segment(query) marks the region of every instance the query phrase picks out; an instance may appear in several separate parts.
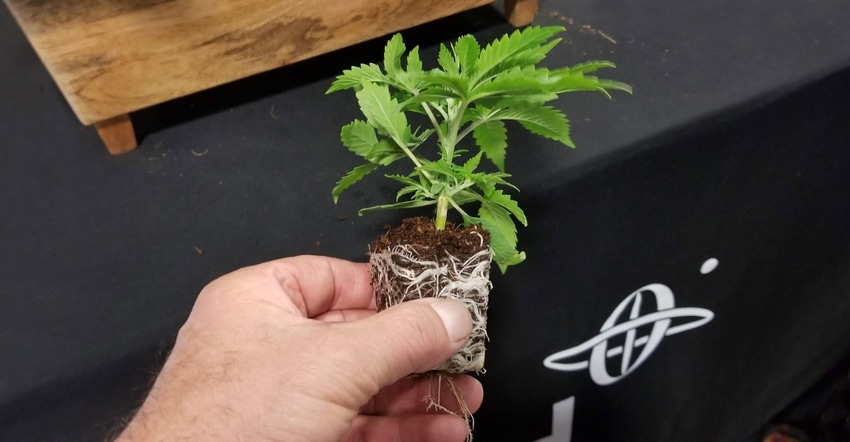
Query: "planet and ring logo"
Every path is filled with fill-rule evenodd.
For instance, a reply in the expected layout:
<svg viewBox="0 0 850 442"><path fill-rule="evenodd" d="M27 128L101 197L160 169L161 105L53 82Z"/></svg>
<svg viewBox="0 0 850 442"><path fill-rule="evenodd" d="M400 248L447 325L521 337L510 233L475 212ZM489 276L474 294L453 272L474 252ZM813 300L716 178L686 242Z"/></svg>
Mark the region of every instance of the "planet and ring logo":
<svg viewBox="0 0 850 442"><path fill-rule="evenodd" d="M635 291L621 302L601 327L599 334L579 345L553 354L544 359L544 366L550 369L560 371L576 371L588 369L592 380L599 385L610 385L624 378L638 368L652 353L659 345L664 338L699 327L711 321L714 316L712 311L702 308L676 308L673 293L669 287L658 283L647 285ZM640 313L645 295L654 296L658 311L646 314ZM607 359L621 355L619 373L609 374ZM715 269L719 261L712 258L705 262L701 268L701 274L707 274ZM609 348L609 340L625 334L624 345ZM648 335L637 337L638 327L653 324ZM670 326L675 318L692 318L690 322L674 326ZM617 323L628 308L628 318L625 322ZM589 350L589 359L577 360Z"/></svg>

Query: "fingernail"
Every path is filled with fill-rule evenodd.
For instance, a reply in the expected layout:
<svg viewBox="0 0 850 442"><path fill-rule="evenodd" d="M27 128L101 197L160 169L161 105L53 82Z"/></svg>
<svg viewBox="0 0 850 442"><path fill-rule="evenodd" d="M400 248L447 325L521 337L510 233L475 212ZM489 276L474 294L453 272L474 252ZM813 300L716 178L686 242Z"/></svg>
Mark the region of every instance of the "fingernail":
<svg viewBox="0 0 850 442"><path fill-rule="evenodd" d="M449 300L439 300L431 304L431 307L438 313L451 340L454 342L462 341L466 339L470 333L472 328L472 320L468 310L463 304L457 301Z"/></svg>

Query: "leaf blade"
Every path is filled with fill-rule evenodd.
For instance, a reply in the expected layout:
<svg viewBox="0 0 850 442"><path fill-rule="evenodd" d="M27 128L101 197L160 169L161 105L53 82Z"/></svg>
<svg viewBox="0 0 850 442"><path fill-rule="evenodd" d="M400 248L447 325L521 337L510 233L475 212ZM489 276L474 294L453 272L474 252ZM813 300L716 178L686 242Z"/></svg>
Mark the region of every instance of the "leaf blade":
<svg viewBox="0 0 850 442"><path fill-rule="evenodd" d="M363 113L367 118L367 122L373 126L386 132L397 141L404 140L404 136L407 125L407 120L397 100L392 98L388 86L364 82L361 89L355 93Z"/></svg>
<svg viewBox="0 0 850 442"><path fill-rule="evenodd" d="M379 165L372 163L367 163L356 167L344 176L335 186L332 191L333 203L336 204L340 195L351 186L379 167Z"/></svg>
<svg viewBox="0 0 850 442"><path fill-rule="evenodd" d="M497 168L500 172L504 172L505 168L504 164L506 156L507 140L507 131L503 122L496 120L494 121L487 121L476 127L473 131L473 137L481 151Z"/></svg>

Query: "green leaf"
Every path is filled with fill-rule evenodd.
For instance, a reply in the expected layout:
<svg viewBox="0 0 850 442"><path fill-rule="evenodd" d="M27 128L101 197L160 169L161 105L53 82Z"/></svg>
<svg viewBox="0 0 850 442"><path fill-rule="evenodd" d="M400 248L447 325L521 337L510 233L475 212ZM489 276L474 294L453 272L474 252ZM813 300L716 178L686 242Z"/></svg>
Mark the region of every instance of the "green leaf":
<svg viewBox="0 0 850 442"><path fill-rule="evenodd" d="M453 93L452 95L464 100L469 94L470 90L470 83L468 78L460 74L454 73L448 73L440 71L433 71L423 83L423 93L435 92L434 87L439 91L441 89L447 90Z"/></svg>
<svg viewBox="0 0 850 442"><path fill-rule="evenodd" d="M632 93L632 89L630 85L620 82L607 79L600 79L594 76L587 76L580 72L571 72L568 68L556 71L552 71L550 75L553 80L553 92L559 93L578 91L598 91L610 98L609 90L620 90L628 93Z"/></svg>
<svg viewBox="0 0 850 442"><path fill-rule="evenodd" d="M401 200L402 197L413 192L414 196L410 200L419 200L425 197L423 189L419 186L405 186L397 192L396 199L397 202Z"/></svg>
<svg viewBox="0 0 850 442"><path fill-rule="evenodd" d="M423 77L423 72L419 71L409 71L411 72L401 71L394 75L395 83L389 84L399 89L392 95L400 102L405 101L419 92L421 88L420 84Z"/></svg>
<svg viewBox="0 0 850 442"><path fill-rule="evenodd" d="M529 106L525 107L511 108L497 111L491 119L498 120L515 120L532 133L561 142L570 147L575 147L569 136L569 124L564 114L550 106Z"/></svg>
<svg viewBox="0 0 850 442"><path fill-rule="evenodd" d="M425 172L440 175L451 178L455 178L455 170L445 159L441 159L436 161L422 161L422 166L417 168L417 170L421 170Z"/></svg>
<svg viewBox="0 0 850 442"><path fill-rule="evenodd" d="M394 141L384 139L376 143L365 156L367 160L373 163L381 165L388 165L399 159L404 158L406 155L398 146Z"/></svg>
<svg viewBox="0 0 850 442"><path fill-rule="evenodd" d="M577 64L572 66L568 68L570 72L577 73L589 73L594 72L599 69L606 68L616 68L615 64L609 61L601 60L594 60Z"/></svg>
<svg viewBox="0 0 850 442"><path fill-rule="evenodd" d="M356 120L343 127L341 131L341 139L343 144L356 154L365 158L374 145L378 142L374 127L361 120Z"/></svg>
<svg viewBox="0 0 850 442"><path fill-rule="evenodd" d="M541 47L546 42L556 33L565 30L559 26L542 27L538 26L531 26L521 30L517 30L512 33L494 41L481 50L478 60L474 78L476 82L510 68L531 64L527 61L536 57L542 58L554 44ZM532 51L533 58L526 51Z"/></svg>
<svg viewBox="0 0 850 442"><path fill-rule="evenodd" d="M363 64L358 67L352 67L351 69L343 71L342 75L338 76L326 93L330 93L336 91L354 88L359 88L363 82L383 83L388 81L378 65L373 64Z"/></svg>
<svg viewBox="0 0 850 442"><path fill-rule="evenodd" d="M363 165L356 167L341 179L332 190L333 201L336 204L341 193L355 183L361 180L365 176L380 166L372 163L368 163Z"/></svg>
<svg viewBox="0 0 850 442"><path fill-rule="evenodd" d="M389 175L385 175L386 177L394 180L406 185L411 185L419 187L422 187L419 181L415 180L408 176L393 174Z"/></svg>
<svg viewBox="0 0 850 442"><path fill-rule="evenodd" d="M358 212L359 216L368 211L381 210L393 209L414 208L423 207L436 204L436 200L414 200L410 201L405 201L397 203L374 206L362 209Z"/></svg>
<svg viewBox="0 0 850 442"><path fill-rule="evenodd" d="M480 160L482 156L482 152L479 152L478 154L472 157L463 164L462 168L470 177L480 164Z"/></svg>
<svg viewBox="0 0 850 442"><path fill-rule="evenodd" d="M470 91L470 96L474 99L496 95L517 96L522 95L548 93L555 97L557 96L550 90L553 86L553 82L549 77L549 71L546 69L522 68L517 67L500 73L490 80L479 83Z"/></svg>
<svg viewBox="0 0 850 442"><path fill-rule="evenodd" d="M480 51L480 47L476 39L471 35L466 35L459 38L454 46L454 54L460 69L460 72L467 75L473 70Z"/></svg>
<svg viewBox="0 0 850 442"><path fill-rule="evenodd" d="M459 66L451 51L449 49L445 44L441 44L440 47L438 57L438 63L446 73L455 75L459 74Z"/></svg>
<svg viewBox="0 0 850 442"><path fill-rule="evenodd" d="M343 144L356 154L377 165L388 165L397 160L404 157L405 153L401 150L395 142L386 139L378 140L374 127L360 120L354 120L353 122L343 127L341 131L341 137Z"/></svg>
<svg viewBox="0 0 850 442"><path fill-rule="evenodd" d="M385 47L384 54L384 70L391 76L395 75L401 71L401 59L406 49L401 34L397 33L388 41Z"/></svg>
<svg viewBox="0 0 850 442"><path fill-rule="evenodd" d="M362 83L362 90L355 92L362 111L371 125L382 130L398 141L403 141L406 130L408 130L407 121L405 114L401 112L399 103L391 97L388 87L385 85L378 85L370 83Z"/></svg>
<svg viewBox="0 0 850 442"><path fill-rule="evenodd" d="M525 253L517 251L516 247L517 243L516 229L508 211L500 205L484 201L481 206L478 213L478 217L465 216L464 220L467 225L472 224L480 224L490 232L491 239L490 243L494 253L494 260L504 273L508 266L517 264L521 262L525 259Z"/></svg>
<svg viewBox="0 0 850 442"><path fill-rule="evenodd" d="M516 202L512 199L510 195L506 194L501 190L496 190L486 197L487 200L501 206L510 212L523 226L527 226L527 220L525 215Z"/></svg>
<svg viewBox="0 0 850 442"><path fill-rule="evenodd" d="M485 196L488 196L496 190L496 185L504 185L512 188L518 191L517 187L502 179L510 176L509 174L501 173L475 173L470 178L481 190Z"/></svg>
<svg viewBox="0 0 850 442"><path fill-rule="evenodd" d="M506 156L507 138L507 132L503 122L499 121L488 121L474 128L473 136L477 144L481 150L494 165L502 172L504 171L504 161Z"/></svg>
<svg viewBox="0 0 850 442"><path fill-rule="evenodd" d="M400 201L402 196L412 193L415 195L410 199L420 199L429 197L433 197L428 194L426 186L408 176L398 175L385 175L389 178L399 182L405 185L402 189L399 190L396 196L396 201Z"/></svg>
<svg viewBox="0 0 850 442"><path fill-rule="evenodd" d="M422 72L422 62L420 58L419 51L419 46L415 46L408 54L407 59L407 72Z"/></svg>
<svg viewBox="0 0 850 442"><path fill-rule="evenodd" d="M422 103L427 103L433 107L434 104L445 103L447 99L457 99L462 97L462 95L458 93L441 86L440 88L432 87L417 94L400 103L403 110L412 110L421 111Z"/></svg>

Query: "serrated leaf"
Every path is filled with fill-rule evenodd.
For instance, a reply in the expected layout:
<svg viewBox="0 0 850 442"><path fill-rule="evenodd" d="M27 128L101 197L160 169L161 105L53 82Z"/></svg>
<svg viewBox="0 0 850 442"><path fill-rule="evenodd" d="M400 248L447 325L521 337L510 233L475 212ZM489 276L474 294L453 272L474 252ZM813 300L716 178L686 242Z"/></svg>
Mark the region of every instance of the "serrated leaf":
<svg viewBox="0 0 850 442"><path fill-rule="evenodd" d="M515 120L532 133L561 142L570 147L575 147L569 136L569 124L564 114L550 106L530 106L526 107L503 109L496 112L492 119L497 120Z"/></svg>
<svg viewBox="0 0 850 442"><path fill-rule="evenodd" d="M434 104L439 104L444 103L448 99L454 99L461 98L461 95L455 92L442 87L437 88L431 87L429 89L411 97L400 103L403 110L410 110L421 111L422 103L428 103L431 108L435 108Z"/></svg>
<svg viewBox="0 0 850 442"><path fill-rule="evenodd" d="M538 54L540 50L540 46L545 44L555 33L563 31L564 27L554 26L547 27L531 26L521 30L517 30L494 41L481 50L477 63L475 81L487 78L501 71L522 65L516 62L525 63L524 52L531 50ZM539 50L534 51L535 47ZM545 56L545 52L541 55Z"/></svg>
<svg viewBox="0 0 850 442"><path fill-rule="evenodd" d="M421 187L419 182L415 180L408 176L393 174L385 175L386 177L394 180L406 185L420 186Z"/></svg>
<svg viewBox="0 0 850 442"><path fill-rule="evenodd" d="M507 131L502 121L488 121L474 128L473 136L478 146L490 161L496 166L499 171L504 172L504 163L506 155L507 139Z"/></svg>
<svg viewBox="0 0 850 442"><path fill-rule="evenodd" d="M341 179L332 190L333 201L336 204L341 193L352 185L359 181L368 174L379 167L377 164L369 163L356 167Z"/></svg>
<svg viewBox="0 0 850 442"><path fill-rule="evenodd" d="M341 129L341 139L343 144L356 154L365 158L374 145L378 142L374 127L361 120L355 120Z"/></svg>
<svg viewBox="0 0 850 442"><path fill-rule="evenodd" d="M416 168L420 170L430 173L442 175L450 177L454 177L455 172L451 165L444 159L440 159L436 161L422 161L422 165Z"/></svg>
<svg viewBox="0 0 850 442"><path fill-rule="evenodd" d="M599 69L606 68L616 68L615 64L609 61L601 60L591 60L593 61L588 61L571 66L567 69L571 72L578 73L589 73L594 72Z"/></svg>
<svg viewBox="0 0 850 442"><path fill-rule="evenodd" d="M416 94L422 89L420 84L423 77L423 72L419 71L413 71L409 72L405 71L400 71L394 75L395 83L389 84L399 89L399 90L393 92L393 98L396 98L400 103L405 101Z"/></svg>
<svg viewBox="0 0 850 442"><path fill-rule="evenodd" d="M517 241L516 228L507 210L499 205L485 201L482 204L477 217L465 216L464 220L466 224L481 224L483 228L489 231L491 239L490 244L494 252L494 260L504 272L508 266L517 264L521 262L525 259L525 254L516 250Z"/></svg>
<svg viewBox="0 0 850 442"><path fill-rule="evenodd" d="M336 91L354 88L359 88L363 82L382 83L388 80L377 64L372 63L370 64L363 64L358 67L352 67L351 69L343 71L342 75L338 76L326 93L330 93Z"/></svg>
<svg viewBox="0 0 850 442"><path fill-rule="evenodd" d="M422 194L423 190L420 186L405 186L397 192L396 201L400 201L402 197L408 194L412 193L416 194L418 193ZM419 199L415 195L412 199Z"/></svg>
<svg viewBox="0 0 850 442"><path fill-rule="evenodd" d="M456 59L460 69L460 72L467 75L473 70L480 51L480 47L476 39L471 35L466 35L459 38L454 46L455 59Z"/></svg>
<svg viewBox="0 0 850 442"><path fill-rule="evenodd" d="M480 161L483 152L479 152L479 153L472 157L463 164L462 168L470 177L474 171L479 167Z"/></svg>
<svg viewBox="0 0 850 442"><path fill-rule="evenodd" d="M393 209L414 208L423 207L436 204L436 200L413 200L409 201L405 201L397 203L374 206L362 209L358 212L359 216L368 211L381 210Z"/></svg>
<svg viewBox="0 0 850 442"><path fill-rule="evenodd" d="M395 142L385 139L375 144L371 150L367 153L366 158L369 161L373 163L386 166L397 160L405 157L405 153L401 150Z"/></svg>
<svg viewBox="0 0 850 442"><path fill-rule="evenodd" d="M415 46L408 54L407 59L407 72L422 72L422 62L419 53L419 46Z"/></svg>
<svg viewBox="0 0 850 442"><path fill-rule="evenodd" d="M505 274L509 266L519 264L525 261L526 257L525 252L519 252L506 259L501 261L497 261L497 265L502 273Z"/></svg>
<svg viewBox="0 0 850 442"><path fill-rule="evenodd" d="M588 76L578 72L570 72L568 68L563 70L552 71L551 76L553 80L553 92L560 93L578 91L598 91L610 98L609 90L620 90L628 93L632 93L632 89L630 85L617 81L606 79L601 79L594 76Z"/></svg>
<svg viewBox="0 0 850 442"><path fill-rule="evenodd" d="M465 189L456 193L453 197L454 201L461 206L474 201L479 201L483 198L477 193L469 189Z"/></svg>
<svg viewBox="0 0 850 442"><path fill-rule="evenodd" d="M511 176L509 174L501 173L476 173L469 178L475 183L485 196L488 196L495 191L497 185L502 185L507 186L515 190L520 191L516 187L503 179L503 178Z"/></svg>
<svg viewBox="0 0 850 442"><path fill-rule="evenodd" d="M423 87L423 93L435 92L434 87L450 91L455 96L460 99L464 99L469 95L470 87L470 83L468 78L460 74L437 71L433 71L428 77Z"/></svg>
<svg viewBox="0 0 850 442"><path fill-rule="evenodd" d="M405 185L396 195L396 201L400 201L401 197L410 193L416 193L418 192L422 194L422 196L426 196L427 190L421 183L415 180L410 177L401 175L385 175L389 178L399 182ZM415 197L411 199L419 199Z"/></svg>
<svg viewBox="0 0 850 442"><path fill-rule="evenodd" d="M341 131L341 137L343 144L356 154L371 162L378 165L388 165L397 160L405 156L405 154L398 146L395 142L386 139L378 140L375 128L367 123L360 120L354 120L353 122L343 127Z"/></svg>
<svg viewBox="0 0 850 442"><path fill-rule="evenodd" d="M435 133L435 129L427 129L420 132L414 131L410 136L408 146L412 149L416 146L420 145L425 142L429 137Z"/></svg>
<svg viewBox="0 0 850 442"><path fill-rule="evenodd" d="M391 97L388 87L385 85L378 85L370 83L363 83L362 89L356 92L357 98L362 111L371 125L385 132L395 139L400 141L404 140L404 134L408 129L406 116L401 110L399 103Z"/></svg>
<svg viewBox="0 0 850 442"><path fill-rule="evenodd" d="M517 67L500 73L491 79L478 84L470 91L469 95L474 99L496 96L521 96L547 93L554 97L558 97L553 92L553 80L550 80L548 69L524 68Z"/></svg>
<svg viewBox="0 0 850 442"><path fill-rule="evenodd" d="M510 212L519 222L525 226L527 226L527 220L525 214L519 207L516 201L512 200L510 195L506 194L501 190L497 190L486 196L486 199L491 202L501 206Z"/></svg>
<svg viewBox="0 0 850 442"><path fill-rule="evenodd" d="M397 33L386 43L384 51L384 69L388 75L392 76L398 73L402 70L401 65L401 59L406 49L401 34Z"/></svg>
<svg viewBox="0 0 850 442"><path fill-rule="evenodd" d="M459 71L459 66L452 53L446 45L441 43L438 55L438 63L446 73L458 75Z"/></svg>

